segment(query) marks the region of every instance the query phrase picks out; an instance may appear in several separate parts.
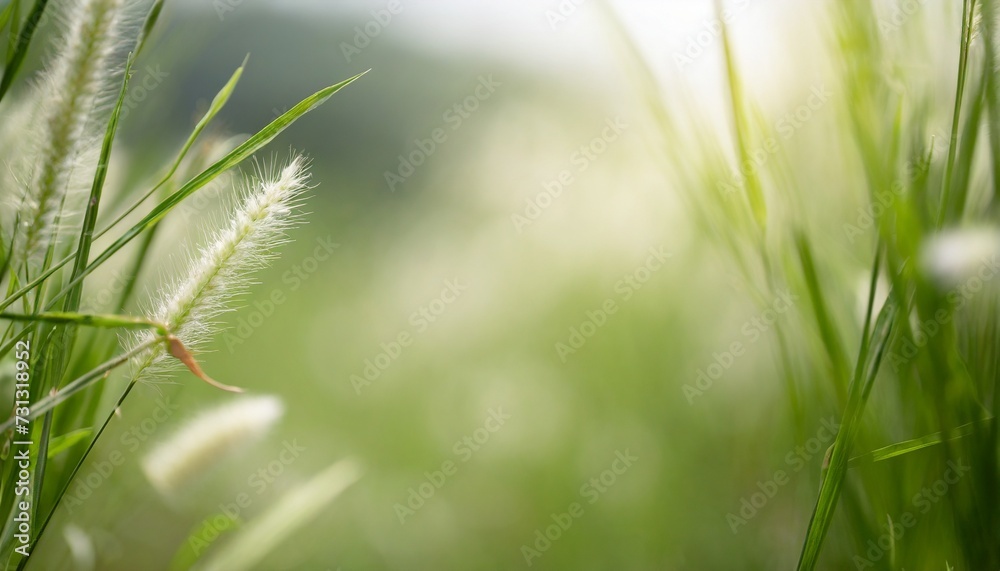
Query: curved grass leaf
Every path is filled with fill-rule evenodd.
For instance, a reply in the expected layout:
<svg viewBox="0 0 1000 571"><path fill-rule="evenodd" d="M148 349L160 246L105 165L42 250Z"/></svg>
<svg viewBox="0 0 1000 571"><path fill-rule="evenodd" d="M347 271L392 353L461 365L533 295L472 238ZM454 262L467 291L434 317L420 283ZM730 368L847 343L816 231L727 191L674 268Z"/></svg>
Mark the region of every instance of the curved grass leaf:
<svg viewBox="0 0 1000 571"><path fill-rule="evenodd" d="M82 428L68 433L53 437L49 444L48 456L50 459L67 450L79 443L83 441L91 435L93 431L89 428Z"/></svg>
<svg viewBox="0 0 1000 571"><path fill-rule="evenodd" d="M76 394L103 378L111 371L127 362L132 358L162 340L157 338L139 345L127 352L108 361L69 383L55 393L51 394L32 404L29 420L37 417L50 411ZM0 433L12 427L15 419L13 417L0 424Z"/></svg>
<svg viewBox="0 0 1000 571"><path fill-rule="evenodd" d="M0 100L2 100L12 84L24 60L39 22L49 0L36 0L17 36L17 42L13 52L9 54L4 69L2 79L0 79Z"/></svg>
<svg viewBox="0 0 1000 571"><path fill-rule="evenodd" d="M95 261L89 264L77 278L71 281L58 294L53 297L46 309L51 309L64 295L115 253L148 228L153 226L182 201L196 191L208 184L220 175L241 162L265 146L299 118L323 103L339 90L363 76L367 71L322 90L305 99L285 113L231 152L191 180L157 206L145 217L99 255ZM0 310L4 310L27 293L42 283L63 265L74 258L70 256L53 265L46 271L6 298L0 305Z"/></svg>
<svg viewBox="0 0 1000 571"><path fill-rule="evenodd" d="M885 351L892 333L897 311L895 301L890 299L883 306L873 331L870 347L866 335L860 352L840 430L837 435L829 459L826 474L821 483L819 495L810 520L797 569L801 571L815 570L821 548L835 512L846 474L850 451L860 427L862 417Z"/></svg>
<svg viewBox="0 0 1000 571"><path fill-rule="evenodd" d="M151 212L105 250L79 275L66 286L54 299L58 299L142 232L156 224L174 208L190 195L258 151L269 143L300 117L322 104L338 91L361 77L365 72L319 91L305 99L197 176L155 207Z"/></svg>
<svg viewBox="0 0 1000 571"><path fill-rule="evenodd" d="M250 521L240 533L216 551L204 565L197 568L201 571L243 571L258 568L263 559L296 531L315 517L345 490L361 477L361 468L352 460L342 460L324 470L304 484L287 493L257 519Z"/></svg>

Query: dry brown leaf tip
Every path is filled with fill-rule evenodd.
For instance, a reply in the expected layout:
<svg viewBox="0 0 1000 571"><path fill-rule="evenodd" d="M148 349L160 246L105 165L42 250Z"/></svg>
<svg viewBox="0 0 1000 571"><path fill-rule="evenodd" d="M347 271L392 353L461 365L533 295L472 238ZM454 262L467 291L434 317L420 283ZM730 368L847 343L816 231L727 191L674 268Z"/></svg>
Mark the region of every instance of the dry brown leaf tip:
<svg viewBox="0 0 1000 571"><path fill-rule="evenodd" d="M204 372L195 358L179 339L173 335L167 335L165 339L169 353L184 364L193 374L205 382L219 389L231 392L238 393L245 392L242 388L223 384L213 379Z"/></svg>

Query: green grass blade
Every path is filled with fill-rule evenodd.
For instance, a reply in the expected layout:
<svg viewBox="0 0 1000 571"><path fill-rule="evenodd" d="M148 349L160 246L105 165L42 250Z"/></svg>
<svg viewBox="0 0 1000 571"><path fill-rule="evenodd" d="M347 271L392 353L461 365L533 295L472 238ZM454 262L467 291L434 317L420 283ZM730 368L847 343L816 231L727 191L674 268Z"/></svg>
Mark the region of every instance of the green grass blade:
<svg viewBox="0 0 1000 571"><path fill-rule="evenodd" d="M86 326L102 328L122 328L139 329L153 328L161 335L167 335L168 331L165 325L146 318L129 316L101 314L85 314L69 312L48 312L37 314L22 314L0 313L0 319L25 322L41 322L53 324Z"/></svg>
<svg viewBox="0 0 1000 571"><path fill-rule="evenodd" d="M973 20L976 0L963 0L962 28L959 55L957 83L955 91L955 98L952 115L950 142L945 170L938 214L938 221L937 226L941 227L947 219L948 209L952 187L952 179L956 160L962 107L967 75L969 52L972 39Z"/></svg>
<svg viewBox="0 0 1000 571"><path fill-rule="evenodd" d="M5 61L10 58L11 55L16 48L17 35L13 29L13 27L20 18L20 0L13 0L6 5L0 15L0 30L6 29L10 24L10 29L8 32L8 45L7 54Z"/></svg>
<svg viewBox="0 0 1000 571"><path fill-rule="evenodd" d="M79 238L70 278L78 277L85 268L89 259L99 210L101 206L104 187L125 98L131 77L136 54L130 53L127 58L119 92L107 124L90 192L81 225ZM59 330L61 349L53 362L54 385L57 386L66 373L70 357L74 352L77 335L77 325L104 327L114 327L117 316L87 316L78 314L83 288L83 280L70 290L63 301L62 313L36 315L35 318L61 318L63 322L49 321L49 323L70 325Z"/></svg>
<svg viewBox="0 0 1000 571"><path fill-rule="evenodd" d="M195 177L158 205L144 218L111 245L74 280L67 284L65 288L53 297L46 309L50 309L73 287L118 251L146 229L153 226L182 201L197 190L208 184L222 173L237 165L269 143L300 117L322 104L339 90L360 78L366 71L353 77L322 90L305 99L204 171ZM9 296L0 305L0 310L4 310L31 290L37 287L62 266L72 260L71 256L62 260Z"/></svg>
<svg viewBox="0 0 1000 571"><path fill-rule="evenodd" d="M176 552L169 567L169 571L187 571L194 568L205 549L210 549L212 545L228 537L243 525L243 521L237 517L233 517L226 513L220 512L202 521L190 532L186 541ZM212 533L207 535L206 530L207 525L211 526ZM215 524L218 519L222 519L225 523L219 525ZM198 551L192 546L198 544Z"/></svg>
<svg viewBox="0 0 1000 571"><path fill-rule="evenodd" d="M892 444L852 458L849 463L852 466L867 462L878 462L898 457L944 443L946 439L943 432L936 432L925 436ZM993 418L962 425L948 432L947 440L957 440L974 433L978 426L990 423Z"/></svg>
<svg viewBox="0 0 1000 571"><path fill-rule="evenodd" d="M137 346L131 350L106 362L98 367L71 382L54 394L49 395L32 405L30 418L34 419L39 415L46 413L76 394L102 379L106 374L125 363L130 359L161 341L161 339L154 339ZM14 419L12 417L0 425L0 433L13 426Z"/></svg>
<svg viewBox="0 0 1000 571"><path fill-rule="evenodd" d="M174 175L190 149L204 130L225 105L235 88L242 74L247 60L245 59L243 65L237 69L222 89L217 93L209 109L199 121L166 173L156 185L111 223L107 225L93 236L95 239L101 237L130 214L167 182ZM79 257L74 253L56 263L24 286L8 296L0 306L0 310L5 309L18 298L24 295L42 283L67 263ZM151 22L156 23L152 10L147 20L147 28L151 27Z"/></svg>
<svg viewBox="0 0 1000 571"><path fill-rule="evenodd" d="M16 213L12 224L13 228L9 242L4 248L4 258L0 266L0 283L2 283L3 278L8 275L11 265L15 242L17 238L17 229L20 224L20 212ZM16 288L17 277L15 272L11 272L10 276L9 288Z"/></svg>
<svg viewBox="0 0 1000 571"><path fill-rule="evenodd" d="M119 223L153 195L174 176L189 151L205 129L224 107L237 86L247 63L249 57L248 55L220 91L215 96L209 108L199 121L183 145L179 153L162 178L148 191L102 230L98 233L98 237L102 236L113 227Z"/></svg>
<svg viewBox="0 0 1000 571"><path fill-rule="evenodd" d="M89 258L98 214L111 156L114 140L116 136L121 112L127 91L134 59L133 54L129 54L126 62L123 80L116 102L107 125L89 198L85 211L70 281L75 280L85 269ZM63 308L65 312L74 312L78 311L83 285L81 280L69 290L64 301ZM72 348L72 341L65 345L69 352Z"/></svg>
<svg viewBox="0 0 1000 571"><path fill-rule="evenodd" d="M339 90L361 77L363 73L322 90L303 100L189 182L159 204L145 217L105 250L78 276L67 285L54 299L59 299L71 288L76 286L79 282L142 232L156 224L174 208L194 192L203 187L220 175L239 164L265 146L299 118L323 103Z"/></svg>
<svg viewBox="0 0 1000 571"><path fill-rule="evenodd" d="M813 255L807 239L801 231L796 233L795 241L814 315L823 344L827 350L826 354L831 368L834 390L842 406L846 397L845 383L849 377L848 358L840 336L837 331L826 304L816 269Z"/></svg>
<svg viewBox="0 0 1000 571"><path fill-rule="evenodd" d="M44 415L42 423L42 430L37 442L33 447L35 451L34 473L32 477L32 497L36 499L32 504L33 515L36 522L38 514L42 508L42 493L49 457L48 452L51 436L51 431L53 416L51 410Z"/></svg>
<svg viewBox="0 0 1000 571"><path fill-rule="evenodd" d="M965 211L971 176L974 171L973 166L986 93L987 80L983 79L980 83L965 120L958 151L952 190L951 202L948 206L947 219L960 221ZM984 78L989 74L984 73Z"/></svg>
<svg viewBox="0 0 1000 571"><path fill-rule="evenodd" d="M36 0L19 32L15 50L7 59L2 78L0 78L0 101L5 96L22 65L39 22L49 0Z"/></svg>
<svg viewBox="0 0 1000 571"><path fill-rule="evenodd" d="M141 54L160 16L164 4L164 0L156 0L150 9L145 20L144 24L136 44L135 55L137 57Z"/></svg>
<svg viewBox="0 0 1000 571"><path fill-rule="evenodd" d="M1000 78L997 73L986 73L986 83L990 148L993 191L992 201L995 205L1000 203ZM1000 14L995 0L987 0L982 3L983 17L984 43L986 56L985 63L987 71L998 69L1000 54L996 52L997 42L1000 38L1000 31L997 19Z"/></svg>
<svg viewBox="0 0 1000 571"><path fill-rule="evenodd" d="M814 510L812 514L797 567L798 571L811 571L815 569L821 548L834 515L846 474L850 451L858 431L865 407L891 336L897 311L894 299L890 298L883 306L870 338L866 333L863 338L840 429L835 440ZM877 279L878 261L877 256L872 282L872 289L869 294L869 320L874 296L874 287Z"/></svg>
<svg viewBox="0 0 1000 571"><path fill-rule="evenodd" d="M298 529L315 517L345 490L361 477L361 470L353 460L342 460L326 469L295 489L287 493L256 519L248 523L242 531L225 544L202 566L197 568L201 571L243 571L258 568L262 560Z"/></svg>
<svg viewBox="0 0 1000 571"><path fill-rule="evenodd" d="M752 161L749 137L749 122L746 115L742 84L737 71L729 33L720 0L716 0L716 11L721 31L721 35L729 92L737 149L737 154L740 166ZM757 171L752 169L745 176L746 195L753 216L761 232L766 231L767 219L767 210L761 183Z"/></svg>
<svg viewBox="0 0 1000 571"><path fill-rule="evenodd" d="M62 487L56 496L51 508L45 518L37 528L33 539L32 548L33 550L38 541L43 536L45 531L62 499L65 495L77 474L84 464L88 456L115 415L115 412L122 404L136 384L133 379L128 385L119 398L115 406L105 418L99 429L91 440L87 448L77 462L73 470L65 480ZM27 560L23 560L20 569Z"/></svg>
<svg viewBox="0 0 1000 571"><path fill-rule="evenodd" d="M81 442L86 440L93 432L91 428L82 428L68 433L53 437L49 442L48 458L52 458L69 449Z"/></svg>

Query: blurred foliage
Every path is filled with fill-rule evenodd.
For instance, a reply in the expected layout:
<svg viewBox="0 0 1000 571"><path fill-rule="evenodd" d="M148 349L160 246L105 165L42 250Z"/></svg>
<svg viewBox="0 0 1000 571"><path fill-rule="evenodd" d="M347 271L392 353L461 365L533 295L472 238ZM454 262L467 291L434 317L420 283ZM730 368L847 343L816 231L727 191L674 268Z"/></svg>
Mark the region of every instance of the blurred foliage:
<svg viewBox="0 0 1000 571"><path fill-rule="evenodd" d="M129 115L121 128L133 171L113 173L122 188L145 176L151 158L176 147L247 52L250 63L215 135L253 132L309 91L372 67L366 79L283 134L274 148L293 147L311 156L317 186L308 202L309 218L238 311L225 317L229 328L200 359L215 378L284 399L287 415L274 433L174 499L157 496L138 469L144 450L224 395L179 376L174 384L140 387L95 450L84 476L117 449L127 458L81 505L59 511L55 524L85 528L98 555L98 570L159 569L184 558L194 536L216 550L215 533L253 518L339 459L353 456L365 468L361 480L267 560L265 569L511 569L525 566L525 546L538 551L532 569L787 569L796 565L817 498L833 423L840 423L864 330L872 261L879 239L886 257L879 283L905 286L922 316L944 303L916 271L917 251L932 233L950 134L961 6L926 6L887 32L894 6L856 0L798 5L787 19L775 16L785 5L752 6L733 21L728 76L721 38L713 35L706 55L678 72L669 53L646 57L651 75L639 65L647 50L621 42L610 17L596 5L581 7L598 23L584 35L617 55L612 65L566 77L536 71L505 58L420 48L418 37L384 33L350 63L340 47L373 17L365 11L321 15L247 4L219 21L211 8L168 7L153 56L136 64L170 73ZM851 463L817 569L851 569L907 510L917 516L873 569L987 569L996 567L997 529L996 477L996 380L996 285L992 284L952 322L943 374L923 362L900 371L883 362L850 456L975 423L973 435L882 461ZM978 151L957 166L971 206L947 226L995 224L994 164L986 153L990 104L982 111ZM181 247L204 239L168 222L139 289L146 300L172 271ZM766 215L719 194L739 163L766 149L759 176ZM891 208L909 226L850 229L896 180L909 193ZM439 127L448 139L393 193L384 176ZM972 52L965 108L988 102L986 42L980 37ZM32 557L31 569L74 569L65 534L50 534ZM502 85L455 131L443 117L491 74ZM924 513L914 500L957 460L975 467ZM748 54L763 29L785 41L786 58L761 64ZM183 213L185 223L211 220L228 198L220 186ZM628 127L582 168L579 155L617 116ZM714 76L721 104L684 81L702 74ZM626 35L645 5L621 2ZM965 376L976 383L975 397L951 392ZM169 402L173 411L165 423L142 423ZM292 463L278 460L292 441L305 449ZM679 50L704 27L691 17L691 33L671 44ZM547 548L537 535L568 521ZM488 419L499 409L510 417L494 432ZM545 6L527 9L546 32ZM654 271L650 249L671 254ZM618 453L638 458L618 475ZM887 351L898 354L907 338L897 333ZM239 493L253 498L232 517ZM572 41L564 28L549 41Z"/></svg>

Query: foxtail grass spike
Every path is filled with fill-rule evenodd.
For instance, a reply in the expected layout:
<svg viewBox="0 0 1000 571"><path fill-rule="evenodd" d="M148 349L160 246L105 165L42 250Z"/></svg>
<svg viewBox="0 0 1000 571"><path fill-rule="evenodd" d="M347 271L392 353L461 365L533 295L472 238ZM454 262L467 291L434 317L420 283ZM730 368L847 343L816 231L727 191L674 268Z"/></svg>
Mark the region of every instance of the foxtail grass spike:
<svg viewBox="0 0 1000 571"><path fill-rule="evenodd" d="M83 0L74 3L68 16L68 31L46 74L38 86L35 97L38 102L37 121L40 131L37 135L26 179L25 201L30 213L24 218L24 239L20 248L21 258L26 260L47 247L56 229L62 205L66 203L67 193L75 189L71 179L75 165L94 143L86 132L87 125L100 107L97 103L111 76L111 57L118 42L125 0Z"/></svg>
<svg viewBox="0 0 1000 571"><path fill-rule="evenodd" d="M154 321L166 324L176 340L168 343L169 349L159 344L137 363L134 379L154 379L170 361L166 358L169 353L183 362L191 371L210 384L228 390L238 390L213 381L203 373L184 346L195 347L210 337L215 328L214 319L227 309L227 303L245 290L251 273L267 264L274 254L275 247L285 241L285 232L297 221L296 204L309 185L305 159L297 157L276 174L266 169L251 186L228 227L215 235L192 266L187 277L164 294L152 317ZM153 333L144 333L135 343L147 342Z"/></svg>
<svg viewBox="0 0 1000 571"><path fill-rule="evenodd" d="M279 398L271 396L242 397L205 412L179 429L174 435L162 442L145 457L142 463L143 470L149 480L160 492L168 495L180 489L214 466L223 455L234 446L253 441L268 431L284 412L284 406Z"/></svg>

